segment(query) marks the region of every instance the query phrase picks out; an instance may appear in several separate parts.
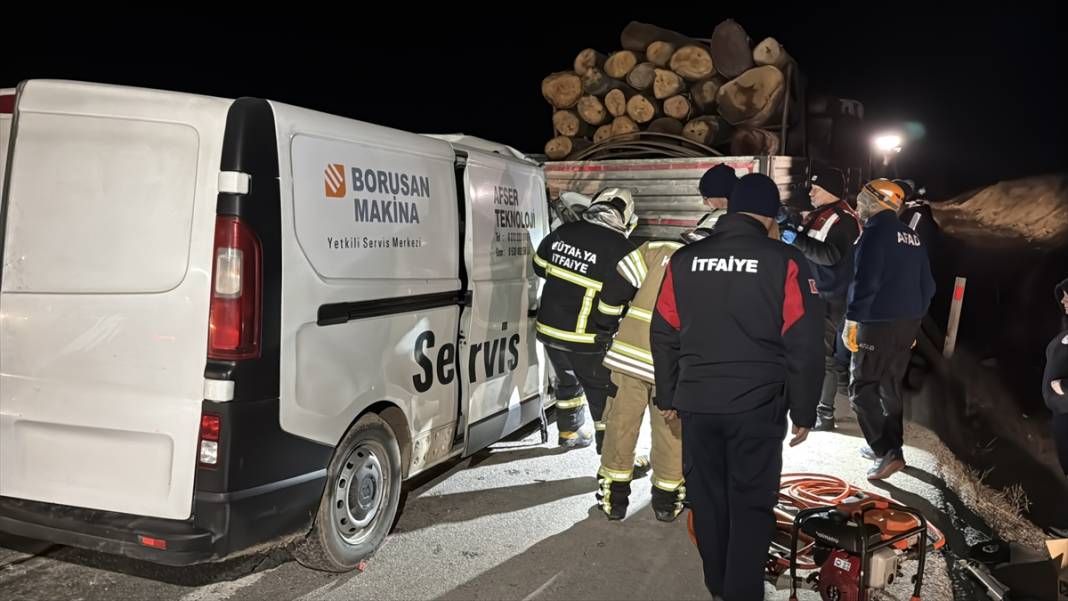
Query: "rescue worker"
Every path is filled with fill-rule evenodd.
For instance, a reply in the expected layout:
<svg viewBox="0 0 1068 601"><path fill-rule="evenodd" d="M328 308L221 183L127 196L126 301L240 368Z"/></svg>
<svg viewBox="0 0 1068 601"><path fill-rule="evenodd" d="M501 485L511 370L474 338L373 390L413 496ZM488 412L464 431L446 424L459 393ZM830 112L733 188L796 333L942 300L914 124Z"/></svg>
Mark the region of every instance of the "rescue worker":
<svg viewBox="0 0 1068 601"><path fill-rule="evenodd" d="M728 213L718 221L711 236L677 250L670 260L654 311L651 333L656 389L654 402L659 409L676 412L682 422L684 474L708 591L729 601L751 601L762 598L767 553L775 525L774 510L782 466L782 442L787 430L787 413L794 424L791 446L803 443L815 421L822 376L821 348L823 308L802 252L767 236L780 206L778 187L764 174L752 174L742 177L729 196Z"/></svg>
<svg viewBox="0 0 1068 601"><path fill-rule="evenodd" d="M809 197L814 208L797 227L789 221L783 223L782 240L799 248L808 260L820 294L826 305L824 321L824 378L814 431L831 431L835 429L835 399L841 382L843 389L848 385L848 364L841 361L841 335L845 318L846 296L853 273L853 250L862 229L855 211L845 202L845 181L841 171L833 168L820 167L813 170Z"/></svg>
<svg viewBox="0 0 1068 601"><path fill-rule="evenodd" d="M900 186L905 194L905 200L901 215L901 220L920 236L920 240L928 250L929 255L933 253L941 230L934 218L933 212L929 201L921 197L925 192L925 188L919 188L913 180L892 180Z"/></svg>
<svg viewBox="0 0 1068 601"><path fill-rule="evenodd" d="M926 314L935 291L926 250L918 235L898 219L905 193L900 186L886 179L876 179L866 184L858 195L857 206L864 228L856 250L855 276L850 286L843 341L853 354L849 389L850 399L868 445L860 453L875 462L868 474L868 480L883 480L905 467L903 452L903 415L902 384L922 318Z"/></svg>
<svg viewBox="0 0 1068 601"><path fill-rule="evenodd" d="M560 446L576 448L587 447L596 439L598 453L603 439L602 414L612 386L609 371L602 363L612 332L605 331L598 335L594 327L594 312L604 287L627 274L636 282L629 288L631 297L644 268L636 262L636 247L627 239L634 224L634 205L631 192L625 189L610 188L598 193L579 221L568 223L551 232L540 244L533 259L535 273L546 280L536 322L537 338L546 346L546 355L555 372L555 391ZM592 429L585 418L587 404L594 423ZM625 294L615 301L622 304L630 299Z"/></svg>
<svg viewBox="0 0 1068 601"><path fill-rule="evenodd" d="M1054 436L1059 458L1064 474L1068 477L1068 278L1055 287L1055 296L1064 314L1061 332L1052 340L1047 348L1042 390L1045 402L1053 414L1053 424Z"/></svg>
<svg viewBox="0 0 1068 601"><path fill-rule="evenodd" d="M601 466L598 472L598 505L610 520L621 520L626 516L635 461L635 448L646 409L650 409L652 436L652 508L658 521L671 522L682 512L685 495L682 467L681 426L677 418L668 419L652 405L654 373L649 337L652 310L670 257L683 244L667 241L651 241L643 244L638 251L646 268L646 274L627 308L603 304L605 299L626 296L627 290L617 291L613 288L630 281L625 272L623 280L615 279L616 285L606 285L598 313L609 316L598 320L598 329L612 329L611 316L624 313L617 333L606 355L604 363L612 372L611 379L617 390L608 402L604 417L606 431ZM737 180L734 170L724 165L719 165L707 171L700 181L699 191L707 201L725 200ZM704 238L710 232L701 227L715 216L712 212L701 219L697 229L684 235L687 240Z"/></svg>
<svg viewBox="0 0 1068 601"><path fill-rule="evenodd" d="M728 194L738 180L735 170L725 164L719 164L706 171L700 179L698 187L704 203L709 210L710 218L714 221L727 212Z"/></svg>

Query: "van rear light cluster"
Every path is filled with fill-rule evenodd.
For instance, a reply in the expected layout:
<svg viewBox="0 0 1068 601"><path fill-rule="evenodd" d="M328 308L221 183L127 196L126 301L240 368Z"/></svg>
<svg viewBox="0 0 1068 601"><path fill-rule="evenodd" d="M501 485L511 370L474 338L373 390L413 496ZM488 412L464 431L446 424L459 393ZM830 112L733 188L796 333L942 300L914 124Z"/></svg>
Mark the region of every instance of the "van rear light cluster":
<svg viewBox="0 0 1068 601"><path fill-rule="evenodd" d="M213 259L211 300L210 305L208 358L222 360L237 360L257 358L260 354L262 254L260 242L249 226L234 216L219 215L216 219Z"/></svg>
<svg viewBox="0 0 1068 601"><path fill-rule="evenodd" d="M200 466L212 468L217 466L219 462L219 451L221 427L221 416L210 414L202 414L201 419L198 446L198 462Z"/></svg>

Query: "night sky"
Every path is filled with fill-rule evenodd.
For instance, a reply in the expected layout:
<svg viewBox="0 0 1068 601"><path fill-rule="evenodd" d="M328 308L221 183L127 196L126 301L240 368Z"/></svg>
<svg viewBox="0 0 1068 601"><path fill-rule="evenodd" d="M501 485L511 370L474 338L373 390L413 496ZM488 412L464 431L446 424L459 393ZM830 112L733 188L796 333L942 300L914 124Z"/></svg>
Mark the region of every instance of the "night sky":
<svg viewBox="0 0 1068 601"><path fill-rule="evenodd" d="M5 31L7 54L0 62L0 85L12 85L27 78L62 78L151 87L229 97L258 96L418 132L439 133L463 131L538 153L551 132L549 107L540 96L540 78L552 71L569 69L576 53L587 46L610 52L619 48L618 34L630 19L651 22L696 37L709 37L717 22L731 16L745 26L755 44L770 34L783 43L808 77L810 90L863 101L872 131L906 122L921 123L926 137L910 141L901 157L901 174L924 182L936 199L1005 179L1068 170L1064 49L1057 28L1064 28L1063 10L1048 4L1012 3L1010 9L987 9L971 2L955 13L942 7L928 15L892 2L867 15L859 2L814 14L796 9L784 12L762 2L757 10L726 11L702 8L631 12L615 16L606 3L551 3L549 11L534 3L509 5L508 12L459 6L433 13L412 8L394 19L359 11L325 10L312 21L288 17L247 19L199 30L199 19L153 16L141 24L90 26L72 23Z"/></svg>

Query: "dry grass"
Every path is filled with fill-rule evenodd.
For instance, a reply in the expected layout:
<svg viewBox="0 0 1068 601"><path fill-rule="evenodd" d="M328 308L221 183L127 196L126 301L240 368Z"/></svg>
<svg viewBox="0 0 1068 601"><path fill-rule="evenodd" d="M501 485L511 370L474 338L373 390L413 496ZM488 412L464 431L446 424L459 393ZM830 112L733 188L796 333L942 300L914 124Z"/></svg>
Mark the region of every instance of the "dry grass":
<svg viewBox="0 0 1068 601"><path fill-rule="evenodd" d="M914 424L909 424L908 440L914 445L923 448L932 454L937 460L939 475L951 490L955 491L965 505L988 524L997 536L1005 540L1041 550L1045 548L1046 535L1024 516L1031 503L1022 487L1016 484L1004 490L996 490L984 484L987 474L965 465L930 431Z"/></svg>

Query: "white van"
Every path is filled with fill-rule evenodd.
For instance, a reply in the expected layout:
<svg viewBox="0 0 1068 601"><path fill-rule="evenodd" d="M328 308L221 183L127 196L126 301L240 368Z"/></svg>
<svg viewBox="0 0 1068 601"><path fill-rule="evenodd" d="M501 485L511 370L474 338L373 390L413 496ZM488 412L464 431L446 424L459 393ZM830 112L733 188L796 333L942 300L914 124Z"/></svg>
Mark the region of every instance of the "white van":
<svg viewBox="0 0 1068 601"><path fill-rule="evenodd" d="M263 542L291 538L296 556L306 564L330 570L349 570L375 550L393 525L403 480L451 458L473 453L540 417L547 399L545 366L533 329L538 286L529 257L549 229L543 172L504 146L472 138L420 136L259 99L226 100L193 95L63 81L28 81L1 107L14 114L0 214L0 531L175 565L218 559Z"/></svg>

